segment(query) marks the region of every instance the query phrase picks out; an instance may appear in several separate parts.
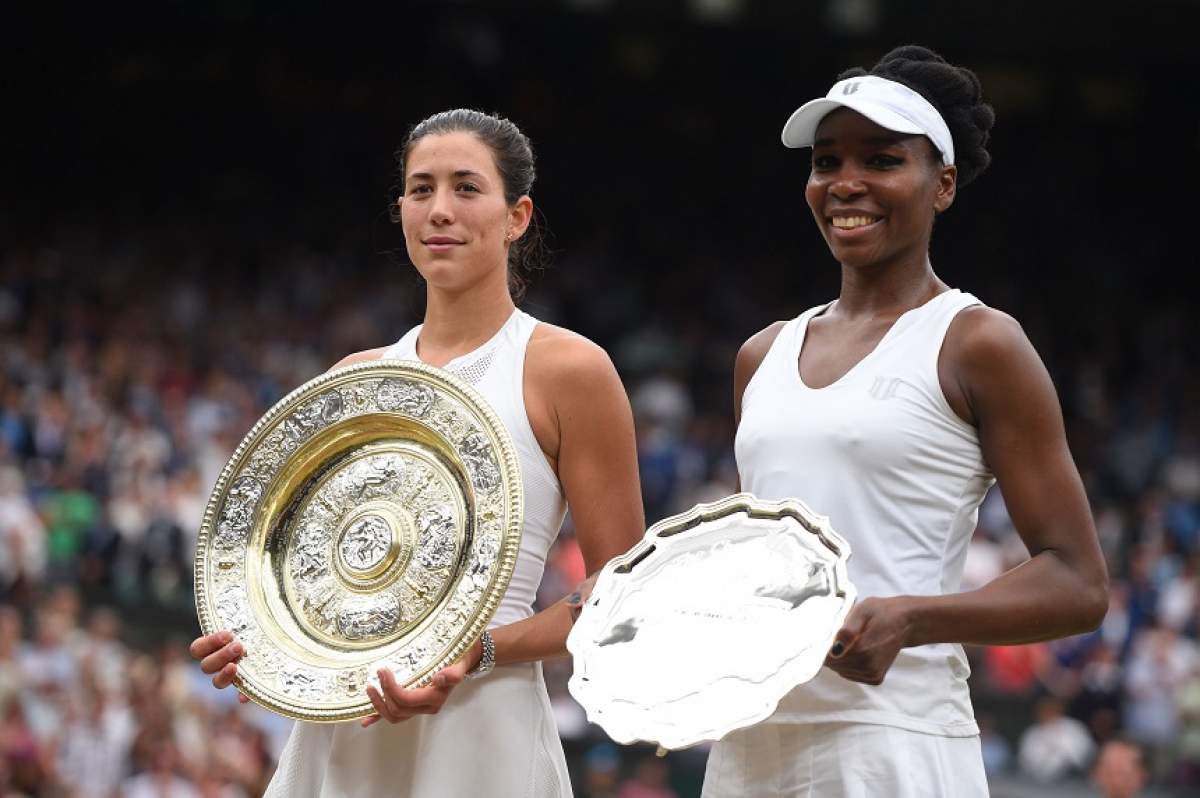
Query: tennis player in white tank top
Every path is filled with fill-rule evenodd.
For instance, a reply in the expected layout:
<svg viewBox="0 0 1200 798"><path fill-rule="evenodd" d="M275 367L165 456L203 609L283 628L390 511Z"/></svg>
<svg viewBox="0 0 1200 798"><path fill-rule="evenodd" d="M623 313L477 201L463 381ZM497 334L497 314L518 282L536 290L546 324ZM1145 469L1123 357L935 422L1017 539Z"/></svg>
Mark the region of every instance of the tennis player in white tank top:
<svg viewBox="0 0 1200 798"><path fill-rule="evenodd" d="M769 721L726 737L711 752L704 788L706 798L966 797L988 794L967 682L969 670L961 643L1016 644L1085 632L1098 626L1107 606L1107 577L1083 487L1066 445L1061 412L1048 373L1017 323L966 293L949 289L933 271L928 254L934 217L951 207L957 189L987 166L986 140L993 118L973 74L920 47L902 47L885 56L870 74L852 69L825 97L802 106L783 128L786 146L814 148L805 198L841 270L840 297L757 333L739 352L735 369L736 451L741 487L765 499L797 496L828 517L853 548L848 571L860 594L818 677L787 695ZM975 592L959 593L959 581L980 502L996 480L1031 559Z"/></svg>
<svg viewBox="0 0 1200 798"><path fill-rule="evenodd" d="M493 645L477 641L462 660L438 673L430 687L404 690L386 671L380 673L381 689L367 688L378 714L359 724L295 724L267 796L408 796L414 798L566 798L572 791L541 672L540 659L566 655L565 639L580 601L578 594L533 614L532 605L548 552L568 506L589 574L640 539L644 530L631 411L620 380L603 350L576 334L540 322L515 308L510 290L509 260L517 258L532 218L533 155L528 141L510 121L473 111L458 110L437 114L414 127L401 151L403 193L398 206L409 256L427 283L425 320L394 345L349 356L338 366L388 357L415 359L447 369L474 384L506 425L518 450L525 492L525 525L514 576L487 635ZM242 650L226 632L195 640L191 649L218 688L231 684Z"/></svg>

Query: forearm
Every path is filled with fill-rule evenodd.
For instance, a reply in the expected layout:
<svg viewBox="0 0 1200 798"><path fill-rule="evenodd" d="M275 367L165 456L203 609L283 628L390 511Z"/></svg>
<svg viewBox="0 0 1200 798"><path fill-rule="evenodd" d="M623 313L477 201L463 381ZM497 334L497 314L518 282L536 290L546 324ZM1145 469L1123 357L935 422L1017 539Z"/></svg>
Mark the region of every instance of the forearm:
<svg viewBox="0 0 1200 798"><path fill-rule="evenodd" d="M492 636L496 650L497 665L537 661L567 655L566 639L572 625L571 613L564 599L523 620L492 630Z"/></svg>
<svg viewBox="0 0 1200 798"><path fill-rule="evenodd" d="M1104 574L1086 575L1063 559L1059 553L1047 549L979 589L959 594L909 597L907 646L946 642L992 645L1022 644L1074 635L1095 629L1102 620L1107 607L1107 580Z"/></svg>

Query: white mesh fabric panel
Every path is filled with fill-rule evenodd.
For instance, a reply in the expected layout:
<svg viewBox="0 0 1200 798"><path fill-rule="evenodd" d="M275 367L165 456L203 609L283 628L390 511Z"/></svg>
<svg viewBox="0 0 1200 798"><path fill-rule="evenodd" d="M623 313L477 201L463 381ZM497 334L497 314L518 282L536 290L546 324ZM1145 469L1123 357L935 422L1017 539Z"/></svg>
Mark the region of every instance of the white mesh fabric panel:
<svg viewBox="0 0 1200 798"><path fill-rule="evenodd" d="M451 370L454 375L471 385L476 385L484 377L492 363L496 351L493 347L472 360Z"/></svg>

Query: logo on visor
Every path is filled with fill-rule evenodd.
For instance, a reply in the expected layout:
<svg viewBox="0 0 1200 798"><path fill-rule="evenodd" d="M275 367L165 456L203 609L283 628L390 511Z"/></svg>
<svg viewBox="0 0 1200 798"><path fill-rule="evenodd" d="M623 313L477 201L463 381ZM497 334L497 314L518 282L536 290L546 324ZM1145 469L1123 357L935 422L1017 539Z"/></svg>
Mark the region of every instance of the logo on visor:
<svg viewBox="0 0 1200 798"><path fill-rule="evenodd" d="M860 84L859 82L847 83L843 88L843 95L851 95L855 93L858 89Z"/></svg>

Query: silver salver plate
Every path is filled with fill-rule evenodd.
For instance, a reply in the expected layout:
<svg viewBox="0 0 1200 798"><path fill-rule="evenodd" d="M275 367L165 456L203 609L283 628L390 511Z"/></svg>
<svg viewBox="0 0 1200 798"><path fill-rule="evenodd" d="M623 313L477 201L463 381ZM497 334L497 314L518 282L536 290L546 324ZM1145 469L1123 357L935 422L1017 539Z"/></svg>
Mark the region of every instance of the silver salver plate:
<svg viewBox="0 0 1200 798"><path fill-rule="evenodd" d="M625 744L643 740L671 750L720 739L730 732L759 722L773 714L782 696L817 674L856 595L845 570L850 548L822 517L797 500L767 502L743 492L655 523L636 546L604 567L566 643L575 663L569 691L613 740Z"/></svg>
<svg viewBox="0 0 1200 798"><path fill-rule="evenodd" d="M522 481L514 445L496 414L472 388L442 370L414 362L388 360L343 367L309 381L273 406L243 439L219 477L206 508L195 559L195 600L203 634L229 628L245 646L235 686L253 700L282 715L312 721L343 721L375 712L365 692L381 667L392 670L400 684L425 685L436 671L459 658L484 630L507 589L515 565L523 521Z"/></svg>

